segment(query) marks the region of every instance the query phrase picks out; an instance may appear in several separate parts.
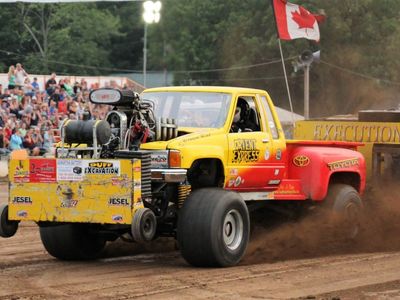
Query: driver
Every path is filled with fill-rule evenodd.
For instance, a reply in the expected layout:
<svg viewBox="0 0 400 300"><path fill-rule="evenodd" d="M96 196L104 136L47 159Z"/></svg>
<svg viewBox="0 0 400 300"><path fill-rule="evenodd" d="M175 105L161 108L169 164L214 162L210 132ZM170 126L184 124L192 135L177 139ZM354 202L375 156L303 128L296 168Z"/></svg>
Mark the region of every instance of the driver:
<svg viewBox="0 0 400 300"><path fill-rule="evenodd" d="M250 106L246 100L242 98L238 98L237 106L235 110L235 114L231 128L231 132L246 132L256 131L257 129L257 125L253 122L250 120L251 110Z"/></svg>

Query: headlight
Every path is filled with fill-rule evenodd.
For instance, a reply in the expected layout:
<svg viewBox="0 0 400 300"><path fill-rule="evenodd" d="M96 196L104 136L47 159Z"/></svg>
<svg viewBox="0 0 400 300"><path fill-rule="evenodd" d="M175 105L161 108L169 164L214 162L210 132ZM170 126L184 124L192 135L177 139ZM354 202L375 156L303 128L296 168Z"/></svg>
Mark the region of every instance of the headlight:
<svg viewBox="0 0 400 300"><path fill-rule="evenodd" d="M181 166L181 158L180 151L176 150L169 150L169 155L168 160L170 169L171 168L180 168Z"/></svg>

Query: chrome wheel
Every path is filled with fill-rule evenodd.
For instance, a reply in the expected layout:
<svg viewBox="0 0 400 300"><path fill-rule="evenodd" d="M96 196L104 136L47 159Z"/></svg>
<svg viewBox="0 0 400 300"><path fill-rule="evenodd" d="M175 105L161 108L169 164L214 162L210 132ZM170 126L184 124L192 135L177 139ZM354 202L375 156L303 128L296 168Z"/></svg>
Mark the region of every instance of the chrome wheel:
<svg viewBox="0 0 400 300"><path fill-rule="evenodd" d="M241 215L236 209L232 209L226 214L222 228L223 232L223 239L225 244L227 248L233 251L237 249L241 245L243 237L243 220Z"/></svg>

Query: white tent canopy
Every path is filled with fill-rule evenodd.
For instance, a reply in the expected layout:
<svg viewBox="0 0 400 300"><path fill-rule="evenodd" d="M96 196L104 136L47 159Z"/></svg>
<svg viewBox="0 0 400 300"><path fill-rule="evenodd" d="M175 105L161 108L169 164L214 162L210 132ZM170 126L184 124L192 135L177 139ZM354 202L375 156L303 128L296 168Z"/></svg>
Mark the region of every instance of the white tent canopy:
<svg viewBox="0 0 400 300"><path fill-rule="evenodd" d="M276 106L275 107L276 112L282 124L283 123L292 123L292 121L295 121L304 120L304 118L303 116L296 113L293 113L293 114L289 111Z"/></svg>

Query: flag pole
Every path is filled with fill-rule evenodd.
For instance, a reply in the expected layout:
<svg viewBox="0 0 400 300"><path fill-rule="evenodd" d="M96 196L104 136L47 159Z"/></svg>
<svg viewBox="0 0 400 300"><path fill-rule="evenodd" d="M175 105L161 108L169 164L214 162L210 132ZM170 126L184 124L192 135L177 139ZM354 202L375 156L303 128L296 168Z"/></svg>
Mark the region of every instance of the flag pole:
<svg viewBox="0 0 400 300"><path fill-rule="evenodd" d="M282 48L281 43L281 41L279 37L278 40L280 52L282 63L283 69L286 85L288 96L290 107L292 123L293 128L295 126L294 117L293 107L291 97L288 81L285 65L284 60Z"/></svg>

